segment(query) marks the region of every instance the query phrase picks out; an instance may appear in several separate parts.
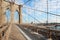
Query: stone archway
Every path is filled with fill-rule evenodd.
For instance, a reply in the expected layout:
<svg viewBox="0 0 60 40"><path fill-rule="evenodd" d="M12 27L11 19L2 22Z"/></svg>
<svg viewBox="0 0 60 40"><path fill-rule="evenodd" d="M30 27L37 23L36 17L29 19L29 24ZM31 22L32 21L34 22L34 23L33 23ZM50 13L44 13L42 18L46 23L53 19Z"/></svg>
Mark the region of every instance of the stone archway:
<svg viewBox="0 0 60 40"><path fill-rule="evenodd" d="M19 13L17 9L14 13L14 23L18 23L19 25Z"/></svg>
<svg viewBox="0 0 60 40"><path fill-rule="evenodd" d="M18 24L22 24L22 17L21 8L21 4L19 7L19 10L14 11L18 13L16 13L18 17ZM14 14L15 14L15 13L14 12Z"/></svg>
<svg viewBox="0 0 60 40"><path fill-rule="evenodd" d="M18 10L18 14L19 14L19 24L21 24L22 23L22 14L21 14L21 8L22 6L21 5L17 5L17 4L11 2L7 2L3 0L0 0L0 25L2 24L3 25L5 23L6 20L5 19L6 16L5 16L6 15L5 12L6 12L6 10L8 8L10 9L11 13L10 13L10 17L12 18L10 19L11 24L9 24L8 26L4 26L3 28L1 25L0 28L1 30L0 30L0 40L2 40L2 38L4 38L5 37L5 39L4 40L8 40L9 37L9 34L11 30L11 28L14 20L14 17L13 16L14 16L14 13L16 10ZM2 37L2 31L4 34L3 35L5 35L4 37ZM7 30L5 31L5 30ZM3 31L4 31L4 32Z"/></svg>
<svg viewBox="0 0 60 40"><path fill-rule="evenodd" d="M10 12L11 12L9 8L7 8L5 13L6 17L6 23L9 23L10 21Z"/></svg>

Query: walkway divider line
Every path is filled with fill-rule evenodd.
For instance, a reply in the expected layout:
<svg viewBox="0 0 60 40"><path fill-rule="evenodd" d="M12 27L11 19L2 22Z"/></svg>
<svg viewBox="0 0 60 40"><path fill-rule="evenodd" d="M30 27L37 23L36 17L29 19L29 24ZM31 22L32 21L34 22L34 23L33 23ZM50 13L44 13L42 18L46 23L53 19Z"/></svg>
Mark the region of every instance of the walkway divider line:
<svg viewBox="0 0 60 40"><path fill-rule="evenodd" d="M24 35L24 38L25 36L27 40L32 40L21 28L17 26L18 30Z"/></svg>

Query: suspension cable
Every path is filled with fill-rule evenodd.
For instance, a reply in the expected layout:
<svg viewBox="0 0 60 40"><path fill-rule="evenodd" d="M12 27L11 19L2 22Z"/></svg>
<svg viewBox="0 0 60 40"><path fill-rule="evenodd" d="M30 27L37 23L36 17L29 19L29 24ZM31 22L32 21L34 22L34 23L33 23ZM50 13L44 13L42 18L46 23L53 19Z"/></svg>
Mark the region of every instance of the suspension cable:
<svg viewBox="0 0 60 40"><path fill-rule="evenodd" d="M27 1L22 5L28 4L27 3L31 0L29 0Z"/></svg>
<svg viewBox="0 0 60 40"><path fill-rule="evenodd" d="M36 20L36 21L41 23L39 20L27 13L24 13L30 16L31 17Z"/></svg>
<svg viewBox="0 0 60 40"><path fill-rule="evenodd" d="M56 6L58 6L58 0L57 1ZM56 24L57 22L57 15L56 17ZM57 8L56 10L56 15L57 13Z"/></svg>
<svg viewBox="0 0 60 40"><path fill-rule="evenodd" d="M23 6L23 8L27 8L35 11L34 12L34 14L36 10L37 11L47 13L47 25L48 23L48 14L50 14L56 16L60 16L60 15L55 14L48 12L48 0L47 1L47 12L40 10L38 10L34 8L35 9L26 7ZM25 3L27 3L31 0L29 0ZM24 3L24 5L25 5L25 4Z"/></svg>
<svg viewBox="0 0 60 40"><path fill-rule="evenodd" d="M27 0L29 1L26 1L23 5L23 8L27 8L33 10L41 12L46 13L57 16L60 16L60 15L51 13L50 12L46 12L41 10L31 8L27 7L24 6L26 4L31 0Z"/></svg>
<svg viewBox="0 0 60 40"><path fill-rule="evenodd" d="M34 1L34 9L35 7L35 0ZM35 16L35 9L34 11L34 18ZM34 22L35 24L35 19Z"/></svg>
<svg viewBox="0 0 60 40"><path fill-rule="evenodd" d="M28 3L30 0L26 1L23 5L23 8L27 8L33 10L45 13L47 13L47 17L48 15L49 14L57 16L60 16L60 15L55 14L48 12L48 0L47 1L47 12L40 10L27 7L24 7L24 5ZM47 19L48 21L48 16Z"/></svg>
<svg viewBox="0 0 60 40"><path fill-rule="evenodd" d="M46 13L53 15L58 16L60 17L60 15L51 13L50 12L46 12L44 11L35 9L23 6L25 7L22 8L27 8L33 10L41 12Z"/></svg>
<svg viewBox="0 0 60 40"><path fill-rule="evenodd" d="M48 0L47 1L47 25L48 23Z"/></svg>

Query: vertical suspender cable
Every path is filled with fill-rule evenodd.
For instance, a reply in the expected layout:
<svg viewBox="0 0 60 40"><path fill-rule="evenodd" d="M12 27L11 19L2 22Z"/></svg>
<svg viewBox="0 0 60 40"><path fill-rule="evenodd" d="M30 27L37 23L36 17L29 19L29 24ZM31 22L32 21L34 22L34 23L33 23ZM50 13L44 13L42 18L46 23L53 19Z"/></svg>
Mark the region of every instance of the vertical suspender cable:
<svg viewBox="0 0 60 40"><path fill-rule="evenodd" d="M57 1L56 6L58 6L58 0ZM57 22L57 15L56 17L56 24ZM57 13L57 8L56 10L56 15Z"/></svg>
<svg viewBox="0 0 60 40"><path fill-rule="evenodd" d="M29 15L27 15L27 23L30 23L31 20L30 19ZM28 13L25 14L30 14L30 9L28 9ZM28 21L29 21L30 22L28 22Z"/></svg>
<svg viewBox="0 0 60 40"><path fill-rule="evenodd" d="M47 25L48 23L48 0L47 1Z"/></svg>
<svg viewBox="0 0 60 40"><path fill-rule="evenodd" d="M34 1L34 10L35 8L35 0ZM34 18L35 16L35 9L34 11ZM34 22L35 24L35 19Z"/></svg>

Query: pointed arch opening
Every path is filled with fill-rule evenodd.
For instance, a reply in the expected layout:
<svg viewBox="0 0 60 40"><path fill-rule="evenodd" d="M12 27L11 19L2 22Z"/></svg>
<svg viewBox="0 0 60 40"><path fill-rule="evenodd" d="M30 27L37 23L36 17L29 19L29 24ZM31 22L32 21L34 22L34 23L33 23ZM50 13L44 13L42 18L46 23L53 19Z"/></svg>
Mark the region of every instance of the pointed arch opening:
<svg viewBox="0 0 60 40"><path fill-rule="evenodd" d="M14 13L14 23L19 23L19 12L16 10Z"/></svg>
<svg viewBox="0 0 60 40"><path fill-rule="evenodd" d="M10 21L10 14L11 12L9 8L7 8L5 14L6 12L6 22L9 23Z"/></svg>

